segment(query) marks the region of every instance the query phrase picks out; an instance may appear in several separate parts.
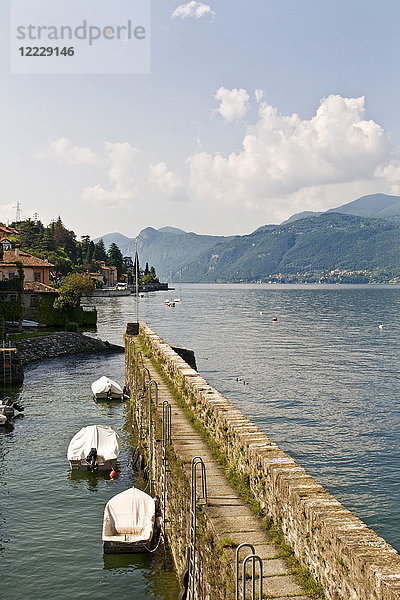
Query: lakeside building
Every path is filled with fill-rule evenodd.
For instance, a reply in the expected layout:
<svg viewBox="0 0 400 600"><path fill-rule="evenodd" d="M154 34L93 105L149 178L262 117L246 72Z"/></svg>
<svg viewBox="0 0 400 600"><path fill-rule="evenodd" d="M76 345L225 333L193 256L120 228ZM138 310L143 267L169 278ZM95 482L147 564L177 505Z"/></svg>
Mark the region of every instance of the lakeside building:
<svg viewBox="0 0 400 600"><path fill-rule="evenodd" d="M24 282L31 282L42 283L46 285L50 284L50 272L55 266L46 260L35 257L23 251L22 252L17 244L15 249L3 250L3 257L0 263L0 281L9 281L18 276L17 262L21 262L24 270Z"/></svg>

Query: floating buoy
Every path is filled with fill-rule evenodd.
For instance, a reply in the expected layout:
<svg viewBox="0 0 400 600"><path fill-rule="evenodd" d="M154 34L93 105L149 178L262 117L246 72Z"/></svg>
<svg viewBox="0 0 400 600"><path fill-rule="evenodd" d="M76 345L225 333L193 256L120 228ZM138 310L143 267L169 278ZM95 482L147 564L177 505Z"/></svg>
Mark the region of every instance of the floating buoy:
<svg viewBox="0 0 400 600"><path fill-rule="evenodd" d="M116 477L117 475L116 471L113 469L110 473L110 478L112 479Z"/></svg>
<svg viewBox="0 0 400 600"><path fill-rule="evenodd" d="M277 322L278 320L278 318L277 317L273 317L272 320L273 322Z"/></svg>
<svg viewBox="0 0 400 600"><path fill-rule="evenodd" d="M379 329L383 329L383 327L384 327L382 323L379 324Z"/></svg>
<svg viewBox="0 0 400 600"><path fill-rule="evenodd" d="M263 315L263 311L260 311L260 315Z"/></svg>

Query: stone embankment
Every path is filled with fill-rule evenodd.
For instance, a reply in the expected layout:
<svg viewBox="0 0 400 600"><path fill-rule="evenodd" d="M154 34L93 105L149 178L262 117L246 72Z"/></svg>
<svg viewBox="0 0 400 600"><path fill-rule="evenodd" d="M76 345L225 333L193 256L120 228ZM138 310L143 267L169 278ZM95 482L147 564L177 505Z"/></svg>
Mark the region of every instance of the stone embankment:
<svg viewBox="0 0 400 600"><path fill-rule="evenodd" d="M39 360L75 354L108 353L124 352L124 348L96 338L73 332L58 332L48 335L22 339L13 341L13 344L17 349L23 367L30 363Z"/></svg>

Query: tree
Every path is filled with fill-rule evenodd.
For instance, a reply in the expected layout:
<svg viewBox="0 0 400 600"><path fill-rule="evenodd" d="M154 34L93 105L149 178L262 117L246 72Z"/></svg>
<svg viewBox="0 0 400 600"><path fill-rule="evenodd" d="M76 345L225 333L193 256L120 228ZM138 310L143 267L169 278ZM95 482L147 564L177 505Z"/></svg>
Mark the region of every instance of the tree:
<svg viewBox="0 0 400 600"><path fill-rule="evenodd" d="M89 295L93 292L94 284L89 275L78 273L70 273L64 280L60 286L58 298L54 302L54 307L58 309L65 310L80 307L80 301L83 295Z"/></svg>
<svg viewBox="0 0 400 600"><path fill-rule="evenodd" d="M101 261L107 261L107 254L104 243L103 239L100 239L94 246L93 257L92 255L92 260Z"/></svg>
<svg viewBox="0 0 400 600"><path fill-rule="evenodd" d="M118 279L119 279L123 271L124 266L122 254L118 246L114 243L112 243L109 249L107 254L108 260L108 264L117 268L117 275Z"/></svg>

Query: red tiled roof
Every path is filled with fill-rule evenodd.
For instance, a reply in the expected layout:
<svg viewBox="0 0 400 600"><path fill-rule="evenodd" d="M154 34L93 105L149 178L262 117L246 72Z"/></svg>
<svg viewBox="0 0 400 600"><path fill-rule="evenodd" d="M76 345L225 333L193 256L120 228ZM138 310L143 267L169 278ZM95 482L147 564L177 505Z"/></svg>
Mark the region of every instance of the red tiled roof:
<svg viewBox="0 0 400 600"><path fill-rule="evenodd" d="M47 293L52 293L57 294L58 292L56 289L52 288L52 287L40 282L24 282L24 291L30 292Z"/></svg>
<svg viewBox="0 0 400 600"><path fill-rule="evenodd" d="M24 267L31 267L50 268L54 267L54 265L45 260L35 257L25 252L21 251L19 252L19 256L16 257L15 250L4 250L3 255L3 259L0 263L1 267L2 266L13 264L17 261L21 261Z"/></svg>

